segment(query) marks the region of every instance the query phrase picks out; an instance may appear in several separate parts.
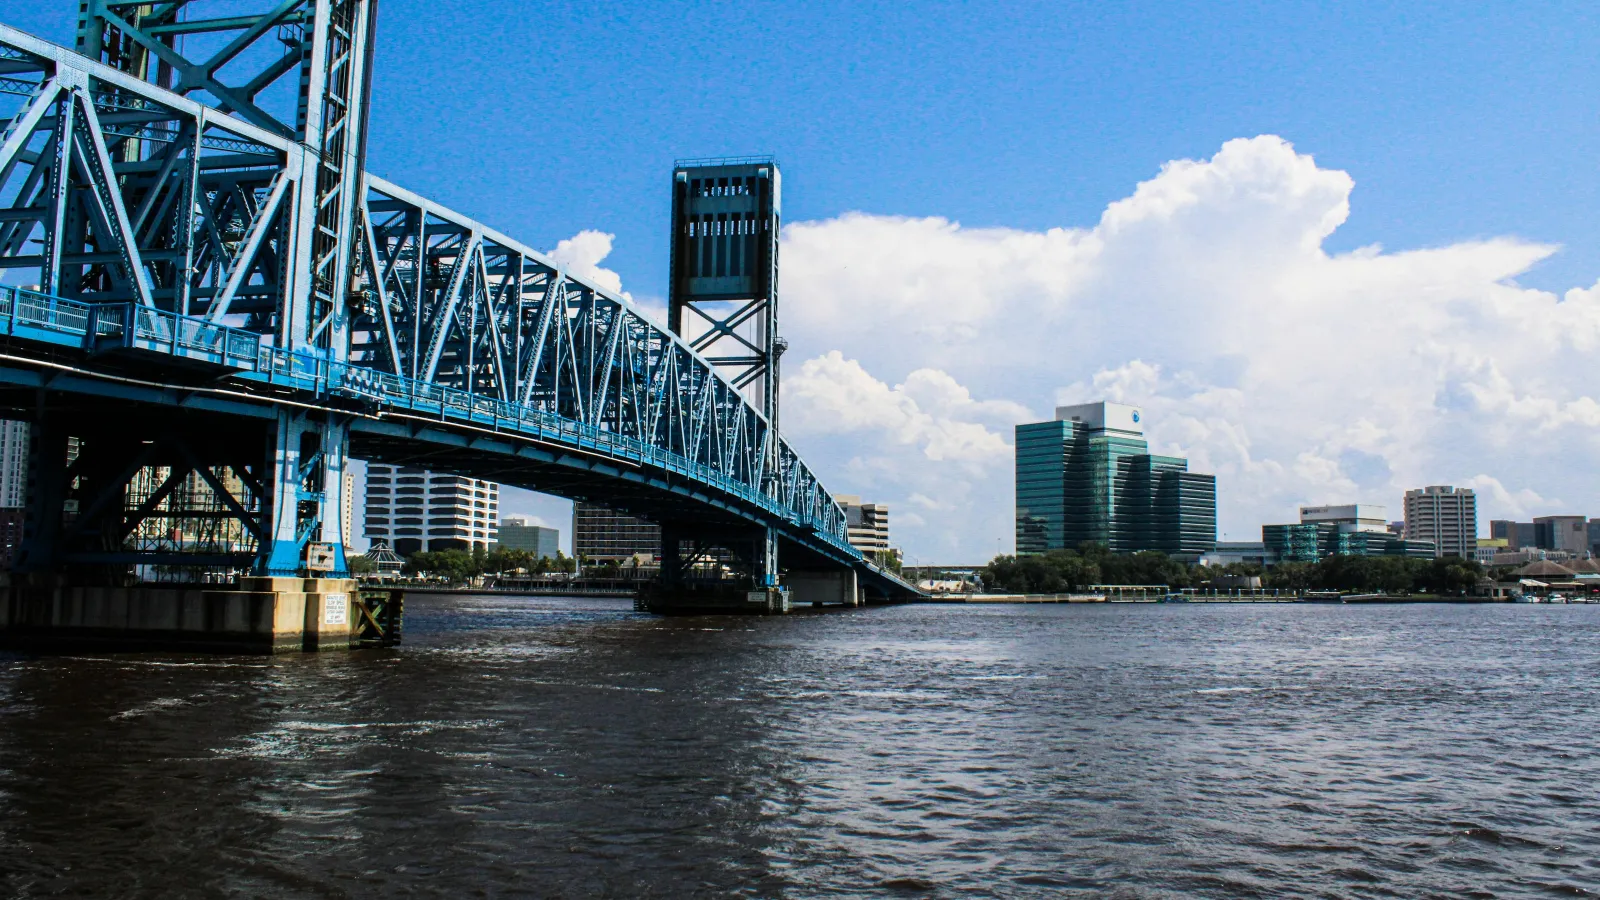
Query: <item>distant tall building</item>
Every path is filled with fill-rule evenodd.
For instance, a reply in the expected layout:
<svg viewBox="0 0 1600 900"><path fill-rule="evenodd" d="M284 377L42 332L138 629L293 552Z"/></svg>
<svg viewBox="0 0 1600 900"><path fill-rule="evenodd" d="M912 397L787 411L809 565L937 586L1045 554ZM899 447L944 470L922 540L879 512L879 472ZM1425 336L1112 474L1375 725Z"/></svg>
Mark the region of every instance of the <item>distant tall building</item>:
<svg viewBox="0 0 1600 900"><path fill-rule="evenodd" d="M0 420L0 508L22 508L25 504L29 431L28 423L9 420Z"/></svg>
<svg viewBox="0 0 1600 900"><path fill-rule="evenodd" d="M1437 557L1456 556L1465 559L1473 559L1477 545L1477 525L1475 495L1471 489L1454 487L1445 485L1407 491L1404 498L1405 510L1405 535L1408 540L1422 540L1434 542Z"/></svg>
<svg viewBox="0 0 1600 900"><path fill-rule="evenodd" d="M1564 551L1579 556L1589 551L1588 526L1586 517L1575 515L1559 515L1555 516L1534 517L1533 522L1535 537L1535 544L1539 549Z"/></svg>
<svg viewBox="0 0 1600 900"><path fill-rule="evenodd" d="M1490 539L1506 539L1508 551L1526 548L1534 548L1538 546L1536 538L1535 527L1531 522L1521 523L1510 520L1491 520L1490 525Z"/></svg>
<svg viewBox="0 0 1600 900"><path fill-rule="evenodd" d="M1155 550L1193 559L1212 550L1216 542L1216 494L1214 476L1189 472L1187 459L1149 454L1139 408L1121 404L1102 402L1057 408L1054 421L1016 426L1016 547L1022 555L1094 542L1105 545L1115 552Z"/></svg>
<svg viewBox="0 0 1600 900"><path fill-rule="evenodd" d="M534 558L554 558L558 555L560 541L558 529L532 524L527 518L519 516L508 516L499 523L497 547L510 550L522 550L533 554Z"/></svg>
<svg viewBox="0 0 1600 900"><path fill-rule="evenodd" d="M1531 550L1559 551L1577 556L1594 553L1600 543L1600 520L1586 520L1585 516L1571 515L1537 517L1531 522L1516 522L1508 520L1491 520L1490 525L1490 538L1507 540L1506 551Z"/></svg>
<svg viewBox="0 0 1600 900"><path fill-rule="evenodd" d="M26 496L29 425L21 421L0 420L0 569L9 569L20 545L24 519L24 508Z"/></svg>
<svg viewBox="0 0 1600 900"><path fill-rule="evenodd" d="M848 542L864 554L889 551L890 547L889 526L889 511L887 505L874 503L863 503L858 495L835 495L834 499L846 512Z"/></svg>
<svg viewBox="0 0 1600 900"><path fill-rule="evenodd" d="M368 463L365 490L365 536L372 540L382 540L402 556L425 550L488 548L496 537L498 522L498 485L490 482L407 467Z"/></svg>
<svg viewBox="0 0 1600 900"><path fill-rule="evenodd" d="M647 520L616 512L606 507L586 502L575 502L573 520L574 555L585 561L620 561L641 556L659 559L661 551L661 532L659 526Z"/></svg>
<svg viewBox="0 0 1600 900"><path fill-rule="evenodd" d="M20 547L24 521L24 510L20 508L8 508L0 507L0 571L9 570Z"/></svg>

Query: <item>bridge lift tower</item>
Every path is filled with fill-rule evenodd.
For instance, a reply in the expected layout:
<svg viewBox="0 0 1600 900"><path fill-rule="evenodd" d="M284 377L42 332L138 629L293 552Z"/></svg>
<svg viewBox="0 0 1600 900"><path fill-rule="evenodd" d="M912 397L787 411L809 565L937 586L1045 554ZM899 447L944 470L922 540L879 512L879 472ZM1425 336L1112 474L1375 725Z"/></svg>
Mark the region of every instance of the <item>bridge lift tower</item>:
<svg viewBox="0 0 1600 900"><path fill-rule="evenodd" d="M781 177L777 161L769 156L678 160L673 171L669 328L701 353L760 409L769 423L768 436L779 435L780 358L787 345L778 333L779 234L781 226ZM662 522L663 581L670 582L682 575L682 544L687 539L697 550L706 543L721 543L749 562L755 588L775 588L778 582L777 537L770 528L748 540L716 536L682 523ZM775 495L778 472L776 437L770 437L766 453L767 493ZM749 546L748 556L737 551Z"/></svg>

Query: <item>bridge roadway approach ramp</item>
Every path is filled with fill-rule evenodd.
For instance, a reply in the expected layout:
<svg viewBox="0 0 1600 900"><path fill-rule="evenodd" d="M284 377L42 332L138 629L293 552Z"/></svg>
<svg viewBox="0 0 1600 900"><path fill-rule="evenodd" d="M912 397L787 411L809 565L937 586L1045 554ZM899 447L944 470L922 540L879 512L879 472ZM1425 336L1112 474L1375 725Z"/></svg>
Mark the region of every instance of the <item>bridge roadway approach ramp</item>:
<svg viewBox="0 0 1600 900"><path fill-rule="evenodd" d="M692 342L646 319L626 301L504 234L364 171L374 5L365 0L291 0L242 16L239 4L84 2L76 51L0 27L0 416L30 423L22 539L0 605L0 634L13 643L94 640L274 649L339 646L372 616L355 598L344 549L353 532L346 464L353 457L460 474L606 505L660 523L669 538L661 579L640 603L657 611L782 611L792 604L907 599L916 589L862 557L847 541L844 512L774 425L777 340L766 335L774 387L756 404Z"/></svg>

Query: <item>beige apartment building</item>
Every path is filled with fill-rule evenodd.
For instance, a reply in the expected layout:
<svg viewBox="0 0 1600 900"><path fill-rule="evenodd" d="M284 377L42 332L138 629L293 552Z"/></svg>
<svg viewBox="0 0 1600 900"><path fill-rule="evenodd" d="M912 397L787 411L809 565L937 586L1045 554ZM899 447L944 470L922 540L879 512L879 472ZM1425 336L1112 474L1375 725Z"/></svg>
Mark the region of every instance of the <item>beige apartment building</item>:
<svg viewBox="0 0 1600 900"><path fill-rule="evenodd" d="M1432 541L1436 549L1436 556L1456 556L1466 559L1473 559L1477 550L1476 505L1474 492L1470 489L1447 486L1431 486L1406 492L1404 500L1405 539Z"/></svg>

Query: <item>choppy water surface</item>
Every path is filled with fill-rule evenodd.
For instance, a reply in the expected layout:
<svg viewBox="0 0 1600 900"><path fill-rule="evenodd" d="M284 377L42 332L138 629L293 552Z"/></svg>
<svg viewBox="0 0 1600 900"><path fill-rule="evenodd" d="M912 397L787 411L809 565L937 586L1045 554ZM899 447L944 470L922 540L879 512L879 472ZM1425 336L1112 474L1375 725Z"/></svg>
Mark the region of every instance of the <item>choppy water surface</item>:
<svg viewBox="0 0 1600 900"><path fill-rule="evenodd" d="M1584 896L1600 890L1600 723L1593 686L1600 671L1600 609L1576 607L1059 606L890 608L760 619L654 619L607 600L413 599L405 649L271 659L125 655L64 658L0 657L0 896L1109 897L1349 897Z"/></svg>

